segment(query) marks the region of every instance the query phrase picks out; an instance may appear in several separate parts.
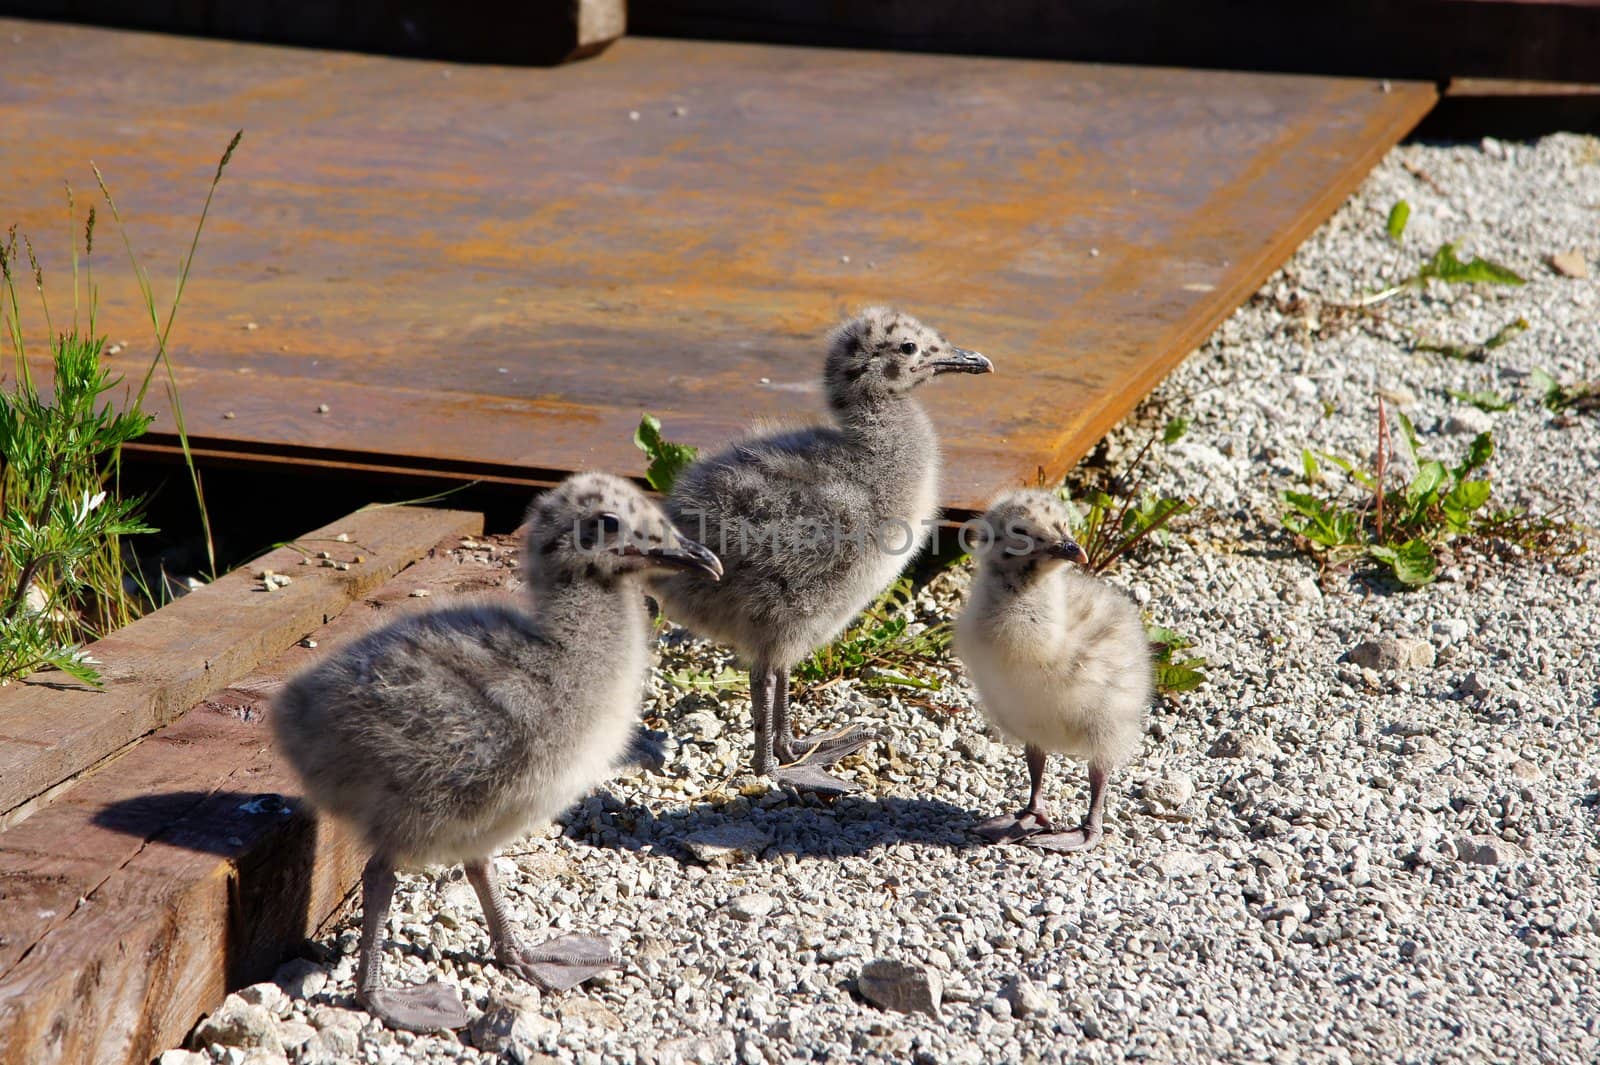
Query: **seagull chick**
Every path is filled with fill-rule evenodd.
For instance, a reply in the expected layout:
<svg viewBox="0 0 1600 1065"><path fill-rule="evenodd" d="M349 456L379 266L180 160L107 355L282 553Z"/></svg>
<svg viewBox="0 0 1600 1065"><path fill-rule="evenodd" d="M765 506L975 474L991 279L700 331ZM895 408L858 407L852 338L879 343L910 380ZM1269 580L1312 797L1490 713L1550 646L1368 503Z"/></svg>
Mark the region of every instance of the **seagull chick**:
<svg viewBox="0 0 1600 1065"><path fill-rule="evenodd" d="M913 558L937 513L938 441L932 422L912 393L922 384L946 373L991 373L989 359L952 345L936 331L904 313L875 306L844 322L830 337L823 383L832 420L825 424L756 435L695 463L678 477L666 505L679 529L716 549L727 569L719 585L688 574L667 575L651 583L668 616L705 637L733 646L749 669L755 732L754 770L796 787L833 795L856 789L820 769L873 742L873 733L852 727L806 739L794 736L789 719L788 671L814 650L835 638L858 613L884 591Z"/></svg>
<svg viewBox="0 0 1600 1065"><path fill-rule="evenodd" d="M381 945L399 868L461 861L484 910L497 963L549 989L565 989L617 963L606 939L572 934L527 947L511 927L490 860L495 850L547 821L608 776L634 737L648 660L649 625L640 582L645 573L691 569L714 581L721 570L714 554L678 533L661 510L630 484L607 474L575 475L533 502L522 557L528 603L472 600L404 616L350 643L292 679L276 698L272 718L277 744L303 781L306 798L315 809L349 824L372 851L362 878L363 920L356 996L365 1008L394 1027L424 1032L459 1027L468 1019L459 995L436 980L408 989L384 986Z"/></svg>
<svg viewBox="0 0 1600 1065"><path fill-rule="evenodd" d="M1130 760L1138 750L1153 689L1153 670L1147 637L1135 604L1112 586L1066 564L1086 562L1083 550L1071 539L1068 507L1051 493L1025 490L1001 498L982 516L976 578L955 629L954 648L971 675L988 718L1004 736L1024 744L1031 781L1030 800L1023 810L984 821L978 831L994 842L1022 840L1057 851L1093 847L1102 837L1106 784L1112 770ZM1080 828L1058 833L1047 816L1041 795L1046 755L1050 752L1067 754L1088 762L1089 810Z"/></svg>

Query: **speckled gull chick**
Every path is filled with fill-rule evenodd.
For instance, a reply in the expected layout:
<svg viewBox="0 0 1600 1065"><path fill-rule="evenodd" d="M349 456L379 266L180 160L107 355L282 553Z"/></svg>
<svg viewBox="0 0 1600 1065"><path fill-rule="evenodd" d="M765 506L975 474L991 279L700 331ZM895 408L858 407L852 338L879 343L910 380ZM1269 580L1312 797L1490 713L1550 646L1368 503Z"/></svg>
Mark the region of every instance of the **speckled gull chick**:
<svg viewBox="0 0 1600 1065"><path fill-rule="evenodd" d="M876 739L872 732L852 726L808 739L794 736L789 715L788 671L810 653L833 638L910 563L937 513L938 441L932 422L913 392L941 374L992 372L988 358L952 345L935 330L901 312L875 306L844 322L830 337L822 382L832 419L828 423L752 436L691 465L674 484L666 506L680 530L717 550L727 568L720 585L690 573L665 575L651 582L669 617L701 635L734 647L750 671L755 737L754 770L799 788L839 795L856 787L821 770Z"/></svg>
<svg viewBox="0 0 1600 1065"><path fill-rule="evenodd" d="M498 965L550 989L565 989L618 962L604 938L567 934L533 947L524 944L509 922L490 861L493 851L552 818L624 761L635 734L648 659L649 626L640 580L647 573L691 568L713 582L721 568L713 553L678 533L661 510L628 482L607 474L578 474L536 499L529 513L523 557L527 602L478 600L443 606L397 619L336 651L291 680L275 700L273 720L277 742L302 781L311 806L352 826L373 852L363 874L363 916L357 996L364 1007L391 1026L419 1031L459 1028L468 1018L458 994L436 980L406 989L384 986L381 949L398 868L461 861L483 907Z"/></svg>
<svg viewBox="0 0 1600 1065"><path fill-rule="evenodd" d="M1045 491L1024 491L1001 498L983 516L975 580L956 626L954 646L977 688L986 716L1004 736L1024 744L1031 785L1029 804L1018 813L998 816L979 825L979 832L993 841L1023 841L1057 851L1093 847L1102 837L1107 782L1111 772L1137 754L1153 689L1153 670L1147 637L1136 607L1120 590L1068 564L1085 562L1083 550L1071 539L1068 507ZM1088 763L1089 809L1080 828L1056 832L1041 798L1047 753L1069 754Z"/></svg>

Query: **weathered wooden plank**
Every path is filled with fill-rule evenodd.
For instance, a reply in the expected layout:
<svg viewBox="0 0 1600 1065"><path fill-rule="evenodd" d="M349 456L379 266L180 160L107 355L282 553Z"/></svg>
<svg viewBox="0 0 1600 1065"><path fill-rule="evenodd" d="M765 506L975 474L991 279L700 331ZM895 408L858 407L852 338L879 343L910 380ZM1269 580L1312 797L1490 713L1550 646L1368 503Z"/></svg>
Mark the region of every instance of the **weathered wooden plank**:
<svg viewBox="0 0 1600 1065"><path fill-rule="evenodd" d="M287 546L274 551L87 647L100 664L105 686L101 691L53 683L59 675L43 674L0 690L0 817L178 717L202 695L226 687L396 573L444 537L481 531L480 514L420 508L387 507L359 511L296 542L307 552L326 551L349 564L348 571L299 564L305 554ZM272 592L264 591L255 576L264 568L289 574L293 583Z"/></svg>
<svg viewBox="0 0 1600 1065"><path fill-rule="evenodd" d="M424 588L436 596L495 589L513 572L504 558L488 560L479 552L450 552L454 538L314 633L318 648L292 647L136 747L106 771L89 774L52 804L0 835L0 1063L140 1063L181 1040L200 1015L218 1004L226 989L267 976L286 951L335 912L357 877L364 855L335 825L318 823L279 799L298 790L270 747L267 725L269 695L290 673L397 610L421 606L409 593Z"/></svg>
<svg viewBox="0 0 1600 1065"><path fill-rule="evenodd" d="M926 394L945 443L944 504L979 509L999 490L1063 472L1313 229L1434 102L1432 85L1354 80L624 38L595 61L547 70L470 67L4 22L20 39L0 80L0 173L87 175L83 160L95 158L137 226L140 248L184 247L219 147L240 124L247 135L215 200L173 349L190 433L203 455L536 482L585 466L641 472L631 436L642 409L661 415L674 439L718 447L756 418L795 418L822 410L816 387L822 335L848 306L894 302L994 358L996 374L932 386ZM70 276L62 241L58 185L18 188L13 209L49 259L46 278ZM98 268L102 318L136 367L148 356L127 271ZM172 413L158 408L151 445L174 444Z"/></svg>

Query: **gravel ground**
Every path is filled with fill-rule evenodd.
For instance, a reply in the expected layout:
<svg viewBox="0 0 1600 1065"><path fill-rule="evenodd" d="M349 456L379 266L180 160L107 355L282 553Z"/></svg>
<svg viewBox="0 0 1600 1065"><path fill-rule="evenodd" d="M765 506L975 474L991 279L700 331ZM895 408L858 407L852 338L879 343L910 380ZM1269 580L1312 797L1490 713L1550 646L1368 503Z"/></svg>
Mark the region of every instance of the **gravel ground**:
<svg viewBox="0 0 1600 1065"><path fill-rule="evenodd" d="M1352 573L1320 573L1281 529L1276 494L1299 485L1301 447L1370 456L1377 393L1413 418L1427 451L1456 458L1479 429L1493 427L1495 496L1600 525L1600 414L1560 417L1541 406L1528 377L1538 367L1567 382L1600 378L1600 283L1561 276L1546 257L1579 249L1600 275L1600 140L1560 134L1537 143L1399 147L1346 205L1108 441L1112 466L1173 414L1192 419L1188 437L1156 455L1151 484L1204 503L1178 534L1114 574L1155 620L1192 636L1209 661L1207 686L1154 708L1143 756L1115 779L1105 844L1074 856L975 844L973 822L1019 802L1025 785L1020 754L991 740L960 673L938 697L919 704L836 685L805 702L803 723L860 718L886 724L894 738L852 770L868 792L830 804L773 792L735 775L745 756L749 709L740 692L685 694L656 677L647 717L682 740L663 773L633 774L586 800L559 826L498 859L528 930L609 929L630 960L621 972L564 995L544 995L487 965L482 918L458 871L404 878L388 957L392 975L410 981L441 973L487 1014L470 1033L435 1038L388 1032L351 1007L355 923L323 943L323 961L302 960L231 1002L208 1030L211 1060L490 1061L831 1061L1575 1061L1600 1059L1596 812L1600 802L1600 587L1588 561L1459 549L1438 584L1406 593ZM1334 307L1406 276L1444 240L1526 275L1525 287L1438 285L1385 302L1369 320ZM874 958L909 963L898 988L911 999L943 999L937 1014L888 1012L861 998L862 970ZM1412 338L1479 343L1520 315L1530 328L1477 363L1414 350ZM968 577L957 568L922 589L916 608L930 622L954 609ZM718 651L669 633L662 668L721 669ZM1405 669L1366 669L1345 658L1359 643L1404 638ZM1057 804L1070 819L1085 802L1082 768L1052 765ZM1493 389L1515 400L1510 410L1485 416L1445 391ZM1400 247L1382 233L1389 205L1403 197L1414 211Z"/></svg>

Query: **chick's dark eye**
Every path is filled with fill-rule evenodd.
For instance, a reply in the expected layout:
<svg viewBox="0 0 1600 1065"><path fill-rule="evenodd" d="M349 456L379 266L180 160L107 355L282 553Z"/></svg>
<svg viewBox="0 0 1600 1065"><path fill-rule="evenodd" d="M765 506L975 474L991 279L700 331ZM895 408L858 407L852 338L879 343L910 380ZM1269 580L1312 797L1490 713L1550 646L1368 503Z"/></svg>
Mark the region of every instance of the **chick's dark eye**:
<svg viewBox="0 0 1600 1065"><path fill-rule="evenodd" d="M906 355L912 355L917 353L918 347L916 343L912 341L905 341L900 346L899 351Z"/></svg>
<svg viewBox="0 0 1600 1065"><path fill-rule="evenodd" d="M621 529L621 523L619 518L615 514L605 513L599 517L598 522L600 528L606 535L614 535L619 533Z"/></svg>

